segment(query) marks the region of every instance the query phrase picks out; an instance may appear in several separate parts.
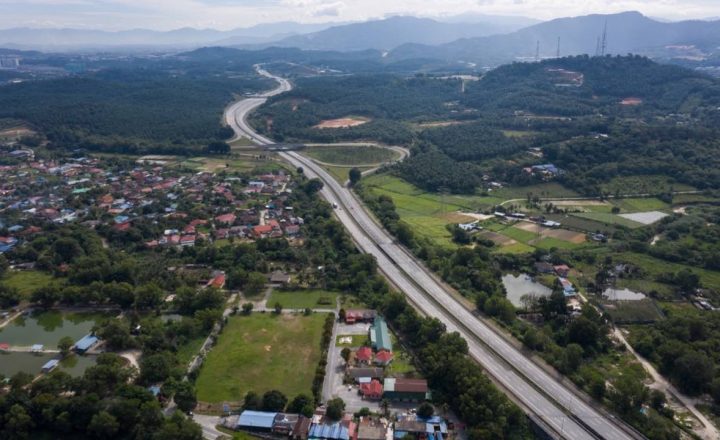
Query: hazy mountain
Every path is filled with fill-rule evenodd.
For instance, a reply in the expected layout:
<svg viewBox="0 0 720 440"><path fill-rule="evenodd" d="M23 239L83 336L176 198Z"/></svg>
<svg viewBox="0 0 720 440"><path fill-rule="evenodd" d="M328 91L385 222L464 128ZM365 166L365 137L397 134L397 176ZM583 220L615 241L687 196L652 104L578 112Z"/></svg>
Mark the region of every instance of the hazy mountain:
<svg viewBox="0 0 720 440"><path fill-rule="evenodd" d="M520 25L511 25L507 22L493 23L492 21L468 23L456 22L451 23L437 21L432 19L400 16L380 20L370 21L339 26L334 26L323 31L290 37L272 44L284 47L295 47L303 49L348 51L370 49L389 50L406 43L415 43L431 45L436 45L450 42L462 38L467 38L491 35L508 31L508 29L517 29Z"/></svg>
<svg viewBox="0 0 720 440"><path fill-rule="evenodd" d="M507 29L506 32L512 32L519 29L540 23L542 20L521 16L514 16L492 15L473 12L467 12L462 14L433 18L437 21L448 23L479 23L484 24L491 23L497 26Z"/></svg>
<svg viewBox="0 0 720 440"><path fill-rule="evenodd" d="M169 31L157 31L142 29L112 32L99 30L19 28L0 30L0 46L8 47L52 50L98 48L137 46L150 47L195 47L212 44L221 45L250 44L259 44L280 39L291 35L310 32L316 32L329 27L333 24L305 24L289 22L256 25L248 28L240 28L227 31L220 31L212 29L201 29L185 28Z"/></svg>
<svg viewBox="0 0 720 440"><path fill-rule="evenodd" d="M450 60L459 60L490 65L525 57L534 58L538 42L540 42L540 57L551 57L556 55L559 37L560 39L560 55L595 54L605 26L607 23L606 53L617 54L654 52L669 45L694 45L701 48L717 46L720 41L720 21L688 21L664 23L648 18L637 12L627 12L613 15L591 15L579 17L557 19L531 26L509 34L477 38L462 39L446 44L433 46L427 45L410 44L399 47L391 53L390 57L398 59L415 58L419 56Z"/></svg>

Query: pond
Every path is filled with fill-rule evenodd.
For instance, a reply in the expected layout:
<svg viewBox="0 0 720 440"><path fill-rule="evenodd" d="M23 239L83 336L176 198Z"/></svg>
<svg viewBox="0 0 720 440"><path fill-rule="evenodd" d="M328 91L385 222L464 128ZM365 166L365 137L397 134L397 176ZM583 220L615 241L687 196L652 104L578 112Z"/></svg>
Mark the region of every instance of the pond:
<svg viewBox="0 0 720 440"><path fill-rule="evenodd" d="M56 348L57 344L62 337L68 336L75 342L89 333L97 321L114 316L114 314L102 313L82 312L42 311L32 313L28 316L21 316L15 319L4 328L0 330L0 343L6 343L12 346L29 346L35 344L42 344L49 348Z"/></svg>
<svg viewBox="0 0 720 440"><path fill-rule="evenodd" d="M0 374L6 377L10 377L19 372L26 372L34 375L41 373L41 369L44 364L58 355L51 354L39 354L20 352L14 352L12 353L0 353ZM72 355L62 361L55 371L63 371L75 377L81 376L88 367L96 364L96 358L93 356L86 356Z"/></svg>
<svg viewBox="0 0 720 440"><path fill-rule="evenodd" d="M502 281L507 293L507 299L516 307L524 307L521 300L524 295L532 294L537 297L548 297L552 293L551 289L535 281L528 274L521 274L517 276L511 274L507 274L502 277Z"/></svg>
<svg viewBox="0 0 720 440"><path fill-rule="evenodd" d="M621 290L617 289L607 288L603 293L603 298L610 300L633 301L638 301L646 298L645 294L633 291L626 288Z"/></svg>

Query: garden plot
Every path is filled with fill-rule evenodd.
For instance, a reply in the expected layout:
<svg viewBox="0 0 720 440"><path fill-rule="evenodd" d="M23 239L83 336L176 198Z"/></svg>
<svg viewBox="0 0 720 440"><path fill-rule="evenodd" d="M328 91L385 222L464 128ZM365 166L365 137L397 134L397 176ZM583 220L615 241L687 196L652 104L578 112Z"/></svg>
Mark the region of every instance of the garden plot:
<svg viewBox="0 0 720 440"><path fill-rule="evenodd" d="M645 225L649 225L654 223L669 215L663 212L657 211L649 211L647 212L641 212L626 214L620 214L619 216L632 221Z"/></svg>

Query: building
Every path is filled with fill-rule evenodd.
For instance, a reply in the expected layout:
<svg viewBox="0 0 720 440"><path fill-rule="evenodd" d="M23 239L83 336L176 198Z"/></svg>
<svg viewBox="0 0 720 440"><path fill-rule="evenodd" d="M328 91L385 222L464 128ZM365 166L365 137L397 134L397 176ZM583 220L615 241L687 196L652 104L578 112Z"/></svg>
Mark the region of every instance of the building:
<svg viewBox="0 0 720 440"><path fill-rule="evenodd" d="M278 414L277 412L266 412L246 410L241 413L236 424L235 429L239 430L271 432L275 423L275 419Z"/></svg>
<svg viewBox="0 0 720 440"><path fill-rule="evenodd" d="M551 274L555 271L553 265L547 262L536 262L535 264L535 268L538 273Z"/></svg>
<svg viewBox="0 0 720 440"><path fill-rule="evenodd" d="M381 350L375 355L374 364L380 366L385 366L389 365L392 361L394 356L393 353L386 350Z"/></svg>
<svg viewBox="0 0 720 440"><path fill-rule="evenodd" d="M273 271L268 278L270 283L275 284L288 285L291 281L291 275L281 271Z"/></svg>
<svg viewBox="0 0 720 440"><path fill-rule="evenodd" d="M371 367L366 368L352 368L348 369L347 373L349 377L353 379L355 382L359 382L363 378L373 379L374 378L380 379L384 377L384 372L383 368Z"/></svg>
<svg viewBox="0 0 720 440"><path fill-rule="evenodd" d="M378 379L374 379L367 383L362 383L360 386L360 392L363 398L369 400L381 400L383 396L383 386Z"/></svg>
<svg viewBox="0 0 720 440"><path fill-rule="evenodd" d="M557 275L561 277L566 278L570 272L570 268L566 265L562 264L564 265L558 265L554 266L554 270Z"/></svg>
<svg viewBox="0 0 720 440"><path fill-rule="evenodd" d="M86 353L90 349L100 340L97 337L91 334L89 334L84 337L75 343L75 347L74 348L77 353L82 354Z"/></svg>
<svg viewBox="0 0 720 440"><path fill-rule="evenodd" d="M360 322L367 322L372 323L375 319L376 313L374 310L360 309L353 309L345 311L345 324L354 324Z"/></svg>
<svg viewBox="0 0 720 440"><path fill-rule="evenodd" d="M430 396L426 380L422 379L388 378L384 379L384 388L383 397L390 400L409 401L421 401L428 400Z"/></svg>
<svg viewBox="0 0 720 440"><path fill-rule="evenodd" d="M381 423L368 417L361 419L359 423L357 436L357 440L385 440L387 433L387 428Z"/></svg>
<svg viewBox="0 0 720 440"><path fill-rule="evenodd" d="M60 360L56 359L51 359L46 363L42 366L41 371L46 374L48 373L58 366Z"/></svg>
<svg viewBox="0 0 720 440"><path fill-rule="evenodd" d="M363 365L367 365L371 363L373 353L371 347L363 346L358 349L355 354L355 359L357 364Z"/></svg>
<svg viewBox="0 0 720 440"><path fill-rule="evenodd" d="M342 422L328 423L326 422L314 424L310 427L308 438L313 439L340 440L350 440L350 430Z"/></svg>
<svg viewBox="0 0 720 440"><path fill-rule="evenodd" d="M309 431L312 421L313 420L304 416L300 415L290 435L293 440L307 440Z"/></svg>
<svg viewBox="0 0 720 440"><path fill-rule="evenodd" d="M392 344L387 324L381 316L377 316L369 331L370 335L371 345L376 351L385 350L392 352Z"/></svg>
<svg viewBox="0 0 720 440"><path fill-rule="evenodd" d="M558 280L563 289L563 292L566 297L576 296L576 291L574 287L570 281L565 278L559 277L558 276Z"/></svg>
<svg viewBox="0 0 720 440"><path fill-rule="evenodd" d="M274 434L284 435L286 436L291 434L297 423L300 415L295 414L277 413L274 419L272 430Z"/></svg>

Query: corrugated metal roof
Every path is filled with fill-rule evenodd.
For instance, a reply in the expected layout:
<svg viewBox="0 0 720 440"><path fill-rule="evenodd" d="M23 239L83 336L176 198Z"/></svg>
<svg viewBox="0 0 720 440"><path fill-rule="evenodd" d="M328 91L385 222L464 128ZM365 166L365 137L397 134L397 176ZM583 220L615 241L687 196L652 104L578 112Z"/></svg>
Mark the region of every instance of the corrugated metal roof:
<svg viewBox="0 0 720 440"><path fill-rule="evenodd" d="M309 438L340 440L349 440L349 430L339 422L332 424L319 424L313 425L310 429Z"/></svg>
<svg viewBox="0 0 720 440"><path fill-rule="evenodd" d="M90 334L88 334L81 339L75 343L75 348L79 350L83 350L83 351L88 349L98 341L97 337Z"/></svg>
<svg viewBox="0 0 720 440"><path fill-rule="evenodd" d="M384 319L380 316L376 317L370 332L371 341L375 348L378 350L384 349L392 352L392 344L390 336L387 325Z"/></svg>
<svg viewBox="0 0 720 440"><path fill-rule="evenodd" d="M273 425L277 412L264 412L247 410L242 412L238 420L237 427L260 428L271 429Z"/></svg>

